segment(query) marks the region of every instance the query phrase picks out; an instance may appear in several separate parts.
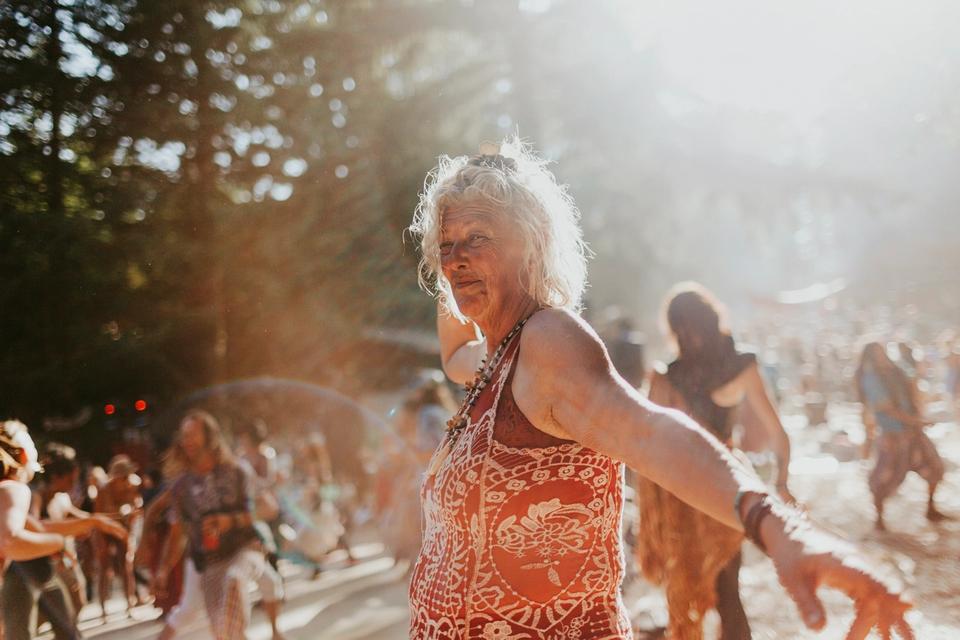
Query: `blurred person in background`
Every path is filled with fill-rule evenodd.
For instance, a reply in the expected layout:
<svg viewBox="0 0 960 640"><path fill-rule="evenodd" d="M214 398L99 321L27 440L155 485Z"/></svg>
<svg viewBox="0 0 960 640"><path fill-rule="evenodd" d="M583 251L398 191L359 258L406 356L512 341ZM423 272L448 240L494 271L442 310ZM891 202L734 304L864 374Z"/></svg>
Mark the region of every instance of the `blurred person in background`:
<svg viewBox="0 0 960 640"><path fill-rule="evenodd" d="M269 431L265 422L261 419L256 419L240 430L237 436L237 454L240 461L248 465L254 494L255 514L259 529L265 545L272 550L268 552L268 559L273 568L276 569L276 530L280 522L280 507L275 490L277 484L276 451L268 442Z"/></svg>
<svg viewBox="0 0 960 640"><path fill-rule="evenodd" d="M642 387L646 376L645 351L643 335L635 329L633 321L629 317L622 315L618 308L608 312L612 317L606 330L600 334L608 351L612 363L622 377L633 386L638 389Z"/></svg>
<svg viewBox="0 0 960 640"><path fill-rule="evenodd" d="M879 429L876 464L869 477L869 484L876 510L875 528L885 530L884 503L900 486L910 471L914 471L928 483L927 519L938 522L946 517L935 505L934 496L937 487L944 474L944 465L934 445L922 429L931 424L922 417L921 407L917 406L915 388L908 375L891 360L884 345L878 342L870 342L864 346L855 378L860 401Z"/></svg>
<svg viewBox="0 0 960 640"><path fill-rule="evenodd" d="M381 530L385 543L392 553L396 563L410 561L410 571L421 545L421 519L419 488L427 463L444 436L444 425L456 410L456 405L442 378L430 377L411 392L398 412L394 421L396 437L390 442L379 470L379 487L378 496Z"/></svg>
<svg viewBox="0 0 960 640"><path fill-rule="evenodd" d="M87 535L95 530L118 538L126 537L126 532L108 519L96 516L66 517L60 520L38 519L30 514L31 494L27 485L42 468L39 463L37 452L26 426L16 420L0 423L0 548L0 561L11 561L4 572L2 592L2 612L5 640L29 640L36 632L38 607L52 624L54 636L59 640L73 640L81 637L75 625L75 616L54 568L54 560L65 553L69 561L76 561L70 552L69 536Z"/></svg>
<svg viewBox="0 0 960 640"><path fill-rule="evenodd" d="M89 466L85 477L84 494L80 508L85 511L89 512L93 512L95 508L95 502L100 491L104 485L108 482L109 478L105 469L101 466L97 465Z"/></svg>
<svg viewBox="0 0 960 640"><path fill-rule="evenodd" d="M33 493L33 501L31 507L31 515L38 519L48 519L52 521L63 521L71 518L80 519L89 518L90 514L75 506L72 497L79 487L79 465L76 452L72 447L58 443L49 443L43 449L41 460L44 470L39 484ZM54 569L69 598L74 616L78 615L81 609L87 602L87 580L76 558L77 548L76 541L72 538L68 538L68 554L53 558Z"/></svg>
<svg viewBox="0 0 960 640"><path fill-rule="evenodd" d="M947 345L945 386L948 399L952 403L956 421L960 422L960 340L956 341L949 341Z"/></svg>
<svg viewBox="0 0 960 640"><path fill-rule="evenodd" d="M134 561L141 530L143 514L143 500L140 490L142 484L135 465L128 455L118 454L112 458L108 466L108 481L99 489L95 502L95 512L113 519L121 524L129 534L123 541L101 538L94 538L94 547L98 562L98 594L100 601L102 619L106 619L106 604L110 594L112 577L117 576L121 578L128 616L132 615L132 607L142 603L137 593L134 571Z"/></svg>
<svg viewBox="0 0 960 640"><path fill-rule="evenodd" d="M682 283L671 290L665 308L665 324L679 357L652 376L649 397L656 404L681 410L694 418L726 446L732 448L735 407L742 403L747 404L756 424L764 430L776 457L776 490L786 502L795 502L787 487L790 452L789 439L770 400L754 354L739 351L727 328L720 305L706 289L696 283ZM642 572L654 582L665 586L670 616L669 637L696 639L703 637L702 618L707 609L716 607L721 619L721 639L740 640L750 637L750 629L739 595L740 546L743 535L691 507L655 483L641 478L636 485L641 515L637 549Z"/></svg>
<svg viewBox="0 0 960 640"><path fill-rule="evenodd" d="M239 431L237 452L240 462L249 466L247 470L254 501L254 525L259 537L268 562L258 581L263 591L265 583L268 593L275 590L268 585L283 583L278 567L279 547L279 528L281 521L281 511L276 489L278 482L276 459L276 451L268 442L269 430L265 421L258 418ZM279 640L284 638L279 626L281 601L278 597L263 601L264 609L270 621L274 640Z"/></svg>
<svg viewBox="0 0 960 640"><path fill-rule="evenodd" d="M343 550L346 554L348 564L355 564L358 560L352 551L352 542L356 521L356 514L362 498L361 488L367 485L367 474L359 455L359 448L344 448L339 452L348 454L336 464L326 437L322 431L315 430L310 433L307 446L298 452L297 462L304 470L308 484L304 493L305 506L312 516L322 516L326 505L333 504L339 520L338 537L335 547L332 551Z"/></svg>
<svg viewBox="0 0 960 640"><path fill-rule="evenodd" d="M265 569L268 565L254 523L255 518L251 481L243 466L238 463L224 442L216 419L206 411L194 410L187 413L180 424L177 440L171 451L175 464L184 471L173 483L171 490L173 513L170 536L154 579L154 591L164 591L173 567L183 552L185 540L192 562L199 576L199 587L215 640L243 640L251 616L250 586L259 583L264 603L279 603L283 596L282 582L271 580ZM170 637L177 630L164 628L162 637ZM189 593L190 583L184 585L184 597ZM267 574L268 580L260 581Z"/></svg>
<svg viewBox="0 0 960 640"><path fill-rule="evenodd" d="M92 602L95 596L98 572L98 549L102 546L96 535L76 540L78 560L86 579L86 602ZM107 472L100 465L91 465L86 468L84 475L84 481L80 489L81 491L79 507L84 512L91 513L95 511L96 499L102 487L108 482Z"/></svg>

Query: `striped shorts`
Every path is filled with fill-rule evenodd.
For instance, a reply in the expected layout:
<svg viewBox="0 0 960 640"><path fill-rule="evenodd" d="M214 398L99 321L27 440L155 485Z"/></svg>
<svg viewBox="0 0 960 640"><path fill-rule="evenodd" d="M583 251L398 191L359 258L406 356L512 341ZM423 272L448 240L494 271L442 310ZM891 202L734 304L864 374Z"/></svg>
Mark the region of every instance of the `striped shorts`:
<svg viewBox="0 0 960 640"><path fill-rule="evenodd" d="M258 542L242 549L228 559L207 566L200 576L206 610L216 640L245 640L245 633L251 614L250 586L259 583L264 601L282 600L283 594L279 576L269 568ZM264 580L268 575L276 580Z"/></svg>

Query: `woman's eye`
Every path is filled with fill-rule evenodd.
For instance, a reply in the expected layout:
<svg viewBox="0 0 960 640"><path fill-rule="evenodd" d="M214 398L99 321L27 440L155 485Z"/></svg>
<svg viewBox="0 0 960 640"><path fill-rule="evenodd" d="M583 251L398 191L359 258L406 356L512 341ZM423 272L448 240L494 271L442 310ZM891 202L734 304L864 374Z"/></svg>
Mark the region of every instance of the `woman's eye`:
<svg viewBox="0 0 960 640"><path fill-rule="evenodd" d="M475 245L483 242L487 240L487 236L480 234L472 234L470 237L470 242Z"/></svg>
<svg viewBox="0 0 960 640"><path fill-rule="evenodd" d="M440 251L442 255L448 255L452 252L453 243L449 242L445 242L440 244Z"/></svg>

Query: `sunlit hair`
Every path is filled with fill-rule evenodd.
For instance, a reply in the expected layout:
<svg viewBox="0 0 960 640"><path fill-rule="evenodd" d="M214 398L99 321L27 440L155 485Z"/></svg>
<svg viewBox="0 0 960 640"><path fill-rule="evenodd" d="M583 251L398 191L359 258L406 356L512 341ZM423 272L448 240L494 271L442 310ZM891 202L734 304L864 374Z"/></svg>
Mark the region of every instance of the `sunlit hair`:
<svg viewBox="0 0 960 640"><path fill-rule="evenodd" d="M25 424L17 420L0 421L0 479L18 479L28 482L32 479L35 473L42 470L38 462L38 452Z"/></svg>
<svg viewBox="0 0 960 640"><path fill-rule="evenodd" d="M695 282L683 282L676 285L668 292L664 306L662 321L665 329L681 357L709 357L720 354L730 341L730 334L726 324L725 309L708 289Z"/></svg>
<svg viewBox="0 0 960 640"><path fill-rule="evenodd" d="M442 274L440 246L442 216L448 209L478 202L491 206L515 223L524 244L525 265L518 276L520 285L536 302L545 307L579 309L586 284L586 260L588 252L579 224L580 214L564 185L558 184L546 161L540 158L518 137L510 137L500 146L500 154L507 162L477 162L484 157L442 156L437 167L429 173L409 230L420 240L421 254L419 281L423 288L436 296L444 307L459 318L463 317L454 301L449 283Z"/></svg>
<svg viewBox="0 0 960 640"><path fill-rule="evenodd" d="M189 467L190 463L183 449L181 441L181 432L184 424L189 421L199 421L203 427L205 448L210 452L217 464L233 460L232 454L224 439L218 422L214 416L205 410L193 409L186 413L180 423L175 442L168 450L163 463L164 474L170 479L186 471Z"/></svg>

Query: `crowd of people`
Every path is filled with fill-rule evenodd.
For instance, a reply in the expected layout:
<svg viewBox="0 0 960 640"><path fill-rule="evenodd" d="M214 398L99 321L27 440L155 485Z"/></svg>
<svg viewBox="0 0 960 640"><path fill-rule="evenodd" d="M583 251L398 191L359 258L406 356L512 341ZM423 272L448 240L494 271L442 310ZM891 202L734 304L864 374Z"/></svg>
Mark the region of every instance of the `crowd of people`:
<svg viewBox="0 0 960 640"><path fill-rule="evenodd" d="M207 621L215 638L244 638L251 608L249 587L255 584L276 640L284 637L278 620L284 595L281 562L300 564L315 578L337 550L347 563L355 561L349 541L355 517L347 517L365 497L338 478L323 433L313 431L306 446L292 444L279 455L270 442L267 425L260 419L235 426L231 448L217 419L207 411L192 410L182 418L170 449L160 457L163 468L140 470L128 454L115 455L105 469L92 465L81 478L84 462L73 447L51 441L37 449L24 423L4 421L0 439L3 479L0 483L0 560L4 561L0 635L4 640L33 639L46 622L56 639L79 639L78 617L85 605L98 606L101 619L107 622L110 601L118 589L128 617L136 606L151 604L162 611L164 624L159 638L172 638Z"/></svg>

